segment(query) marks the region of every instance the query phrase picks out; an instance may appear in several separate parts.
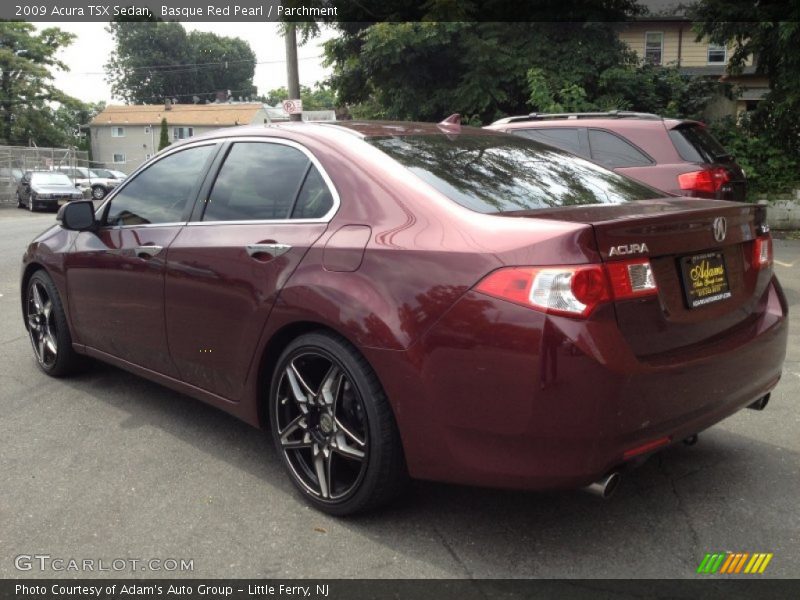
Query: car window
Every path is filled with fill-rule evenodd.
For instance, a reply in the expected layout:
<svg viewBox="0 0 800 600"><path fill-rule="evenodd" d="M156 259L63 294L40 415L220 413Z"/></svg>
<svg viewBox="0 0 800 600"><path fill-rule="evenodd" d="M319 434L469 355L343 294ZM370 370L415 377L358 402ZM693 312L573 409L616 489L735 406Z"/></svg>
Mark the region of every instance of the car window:
<svg viewBox="0 0 800 600"><path fill-rule="evenodd" d="M588 135L592 159L609 168L643 166L652 165L654 162L632 145L618 136L606 131L594 129L589 129Z"/></svg>
<svg viewBox="0 0 800 600"><path fill-rule="evenodd" d="M713 163L720 159L728 159L729 155L722 145L702 126L694 124L683 126L675 128L669 131L669 136L682 159L689 162Z"/></svg>
<svg viewBox="0 0 800 600"><path fill-rule="evenodd" d="M552 127L554 128L528 129L524 129L512 130L512 133L554 146L575 154L580 154L579 128Z"/></svg>
<svg viewBox="0 0 800 600"><path fill-rule="evenodd" d="M506 135L475 135L462 134L453 136L435 135L418 135L366 138L367 142L377 147L448 198L474 211L485 213L498 213L587 204L613 204L664 196L660 192L559 149L516 136Z"/></svg>
<svg viewBox="0 0 800 600"><path fill-rule="evenodd" d="M333 198L329 188L317 168L312 165L308 173L298 196L291 218L296 219L315 219L324 217L333 206Z"/></svg>
<svg viewBox="0 0 800 600"><path fill-rule="evenodd" d="M185 208L203 173L208 159L214 148L213 144L183 150L169 155L153 164L133 178L111 199L105 222L109 225L131 225L169 223L181 221Z"/></svg>
<svg viewBox="0 0 800 600"><path fill-rule="evenodd" d="M66 175L58 173L32 173L32 183L36 185L67 185L71 186L73 185L69 178Z"/></svg>
<svg viewBox="0 0 800 600"><path fill-rule="evenodd" d="M208 199L203 217L203 221L236 221L286 219L289 215L301 185L311 162L304 153L297 149L283 144L255 142L239 142L233 144L221 168Z"/></svg>

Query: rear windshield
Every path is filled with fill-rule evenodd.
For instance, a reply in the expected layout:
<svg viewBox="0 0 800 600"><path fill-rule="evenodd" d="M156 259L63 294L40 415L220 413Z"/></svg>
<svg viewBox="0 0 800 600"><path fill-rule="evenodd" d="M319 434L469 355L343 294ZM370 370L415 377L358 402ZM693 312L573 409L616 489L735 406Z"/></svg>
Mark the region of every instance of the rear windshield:
<svg viewBox="0 0 800 600"><path fill-rule="evenodd" d="M662 193L565 152L521 137L506 135L467 135L457 134L367 138L368 142L390 156L447 197L472 210L484 213L498 213L577 205L612 204L664 196Z"/></svg>
<svg viewBox="0 0 800 600"><path fill-rule="evenodd" d="M669 135L676 149L683 160L690 162L714 163L721 159L727 159L729 155L721 144L708 132L706 128L699 125L692 124L682 126L669 130Z"/></svg>
<svg viewBox="0 0 800 600"><path fill-rule="evenodd" d="M41 185L67 185L72 186L72 183L66 175L57 173L41 173L37 172L32 174L32 182Z"/></svg>

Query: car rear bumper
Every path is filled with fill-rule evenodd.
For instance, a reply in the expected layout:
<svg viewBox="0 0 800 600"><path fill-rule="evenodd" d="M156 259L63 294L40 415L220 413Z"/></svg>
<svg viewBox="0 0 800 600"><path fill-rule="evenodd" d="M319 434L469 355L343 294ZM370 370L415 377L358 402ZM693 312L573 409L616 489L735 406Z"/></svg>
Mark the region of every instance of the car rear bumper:
<svg viewBox="0 0 800 600"><path fill-rule="evenodd" d="M704 347L693 348L691 354L645 363L637 360L625 349L609 305L592 323L547 315L472 292L468 293L419 342L406 352L366 351L393 404L412 477L485 486L536 489L580 487L624 464L626 451L666 436L673 444L711 426L768 393L779 381L786 349L788 325L786 303L776 279L772 280L765 293L762 313L743 328Z"/></svg>

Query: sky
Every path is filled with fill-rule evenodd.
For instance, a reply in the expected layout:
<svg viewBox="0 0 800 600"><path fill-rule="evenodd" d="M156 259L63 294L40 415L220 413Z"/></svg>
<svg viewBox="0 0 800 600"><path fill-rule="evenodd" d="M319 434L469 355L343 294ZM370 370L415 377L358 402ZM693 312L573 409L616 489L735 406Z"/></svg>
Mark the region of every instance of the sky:
<svg viewBox="0 0 800 600"><path fill-rule="evenodd" d="M72 45L60 51L60 57L70 68L70 72L54 71L55 85L64 92L85 102L103 102L121 104L122 100L112 98L110 87L105 81L103 66L107 61L114 47L111 35L105 31L106 24L93 22L79 23L36 23L37 28L56 27L77 35ZM188 31L206 31L229 37L239 37L248 42L256 55L256 62L270 61L270 64L256 64L254 82L260 95L272 89L287 86L284 38L278 33L278 23L182 23ZM330 70L322 66L322 42L334 36L330 30L323 30L321 35L298 49L299 76L301 85L311 86L329 76Z"/></svg>

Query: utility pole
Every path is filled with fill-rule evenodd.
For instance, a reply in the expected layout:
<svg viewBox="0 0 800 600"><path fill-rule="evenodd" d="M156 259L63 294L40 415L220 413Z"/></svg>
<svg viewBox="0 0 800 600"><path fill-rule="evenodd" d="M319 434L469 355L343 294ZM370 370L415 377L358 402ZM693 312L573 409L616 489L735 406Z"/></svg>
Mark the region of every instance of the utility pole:
<svg viewBox="0 0 800 600"><path fill-rule="evenodd" d="M299 75L297 55L296 32L295 23L287 22L285 34L286 56L288 85L287 86L289 99L300 99ZM298 113L289 115L289 119L293 121L302 121L302 115Z"/></svg>

